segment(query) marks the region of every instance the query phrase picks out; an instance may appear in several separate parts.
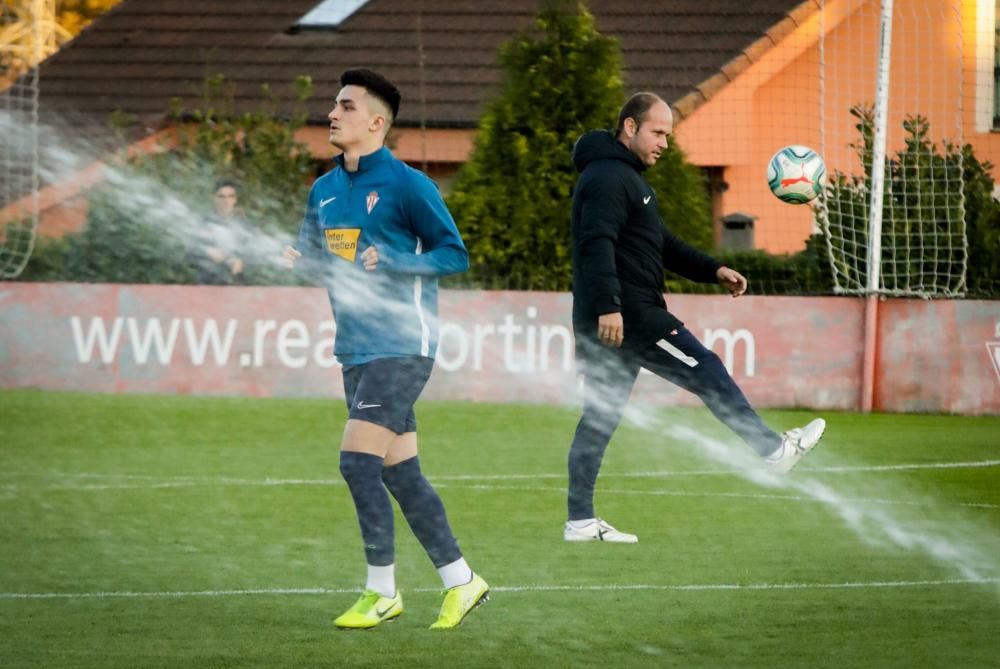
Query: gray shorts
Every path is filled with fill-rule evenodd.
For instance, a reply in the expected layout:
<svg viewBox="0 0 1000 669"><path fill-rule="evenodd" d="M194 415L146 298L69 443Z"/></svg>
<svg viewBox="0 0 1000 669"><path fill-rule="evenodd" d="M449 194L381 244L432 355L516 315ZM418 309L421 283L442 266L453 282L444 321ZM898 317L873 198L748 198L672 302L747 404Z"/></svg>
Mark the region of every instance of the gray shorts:
<svg viewBox="0 0 1000 669"><path fill-rule="evenodd" d="M398 434L416 431L416 420L413 407L429 378L433 367L434 359L418 356L380 358L367 363L345 368L343 374L345 397L350 419L362 420L382 426Z"/></svg>

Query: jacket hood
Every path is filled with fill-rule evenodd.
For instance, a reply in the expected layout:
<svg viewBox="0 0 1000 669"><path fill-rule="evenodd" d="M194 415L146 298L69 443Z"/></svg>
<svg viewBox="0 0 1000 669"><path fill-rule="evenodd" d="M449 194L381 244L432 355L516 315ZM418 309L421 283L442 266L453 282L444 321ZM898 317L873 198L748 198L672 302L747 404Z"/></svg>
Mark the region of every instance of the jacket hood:
<svg viewBox="0 0 1000 669"><path fill-rule="evenodd" d="M582 135L575 143L572 153L572 159L577 171L582 172L591 162L604 159L615 159L624 162L640 172L646 170L646 165L620 142L610 130L592 130Z"/></svg>

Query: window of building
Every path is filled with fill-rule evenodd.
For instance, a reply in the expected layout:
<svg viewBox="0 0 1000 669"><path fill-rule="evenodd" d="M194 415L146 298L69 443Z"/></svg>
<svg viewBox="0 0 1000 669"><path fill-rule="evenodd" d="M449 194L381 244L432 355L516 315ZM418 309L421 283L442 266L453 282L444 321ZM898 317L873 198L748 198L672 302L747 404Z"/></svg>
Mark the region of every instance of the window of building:
<svg viewBox="0 0 1000 669"><path fill-rule="evenodd" d="M369 0L323 0L300 19L294 28L296 30L333 29L355 13L359 9Z"/></svg>

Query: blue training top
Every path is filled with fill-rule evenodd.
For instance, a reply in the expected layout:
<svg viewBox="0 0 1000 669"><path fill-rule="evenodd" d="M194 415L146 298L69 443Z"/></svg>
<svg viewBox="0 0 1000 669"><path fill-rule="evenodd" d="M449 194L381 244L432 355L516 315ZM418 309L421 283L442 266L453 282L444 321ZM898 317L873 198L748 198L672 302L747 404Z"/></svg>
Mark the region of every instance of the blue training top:
<svg viewBox="0 0 1000 669"><path fill-rule="evenodd" d="M321 274L328 292L336 323L335 356L345 366L362 364L378 358L416 355L434 358L437 347L437 277L467 271L469 254L434 181L396 158L384 147L360 159L357 171L347 172L341 155L336 158L337 167L315 181L309 196L306 214L298 236L298 247L307 265ZM361 258L363 251L373 245L377 247L378 261L375 271L365 271Z"/></svg>

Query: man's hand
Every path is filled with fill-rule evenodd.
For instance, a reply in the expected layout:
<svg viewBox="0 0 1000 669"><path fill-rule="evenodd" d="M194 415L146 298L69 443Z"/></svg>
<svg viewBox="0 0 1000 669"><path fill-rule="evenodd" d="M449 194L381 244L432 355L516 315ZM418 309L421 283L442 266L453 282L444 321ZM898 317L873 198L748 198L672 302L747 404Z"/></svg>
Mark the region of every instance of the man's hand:
<svg viewBox="0 0 1000 669"><path fill-rule="evenodd" d="M291 246L286 246L283 250L280 257L280 263L287 268L293 268L297 259L301 257L301 253Z"/></svg>
<svg viewBox="0 0 1000 669"><path fill-rule="evenodd" d="M378 263L379 259L377 248L374 245L369 247L362 253L361 258L364 268L368 271L374 271Z"/></svg>
<svg viewBox="0 0 1000 669"><path fill-rule="evenodd" d="M621 313L615 312L599 316L598 323L598 337L601 343L609 346L620 347L623 341L624 333L623 321Z"/></svg>
<svg viewBox="0 0 1000 669"><path fill-rule="evenodd" d="M213 246L207 246L205 249L205 254L214 262L222 264L226 259L226 255L222 250L217 248Z"/></svg>
<svg viewBox="0 0 1000 669"><path fill-rule="evenodd" d="M747 286L747 281L745 277L738 272L728 267L724 266L717 270L716 275L720 284L728 290L732 297L738 297L746 292Z"/></svg>

